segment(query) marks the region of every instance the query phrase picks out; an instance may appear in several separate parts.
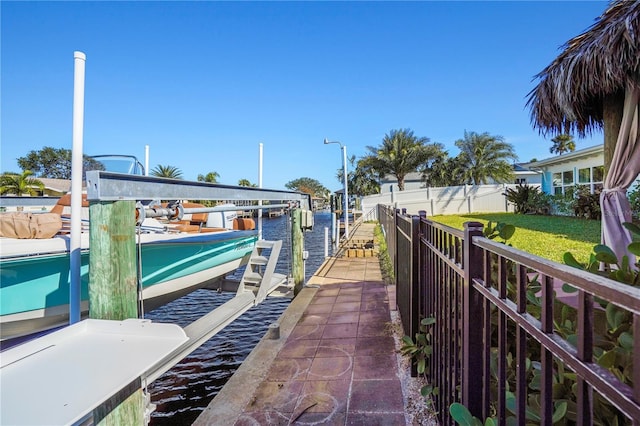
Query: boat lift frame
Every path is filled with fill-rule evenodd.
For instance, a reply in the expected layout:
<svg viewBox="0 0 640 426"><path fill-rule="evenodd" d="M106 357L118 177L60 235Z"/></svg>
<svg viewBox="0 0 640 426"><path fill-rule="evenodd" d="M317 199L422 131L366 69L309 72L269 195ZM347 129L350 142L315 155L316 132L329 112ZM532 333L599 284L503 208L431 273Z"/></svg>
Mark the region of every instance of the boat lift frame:
<svg viewBox="0 0 640 426"><path fill-rule="evenodd" d="M86 175L87 185L87 200L95 202L157 200L252 200L289 201L303 209L311 210L311 195L292 191L285 191L176 180L164 178L132 175L100 171L88 171ZM128 359L120 361L130 363L133 356L139 358L137 377L130 377L124 372L117 377L119 384L140 383L143 388L168 370L249 309L262 301L265 296L278 289L279 285L262 281L257 294L250 290L239 289L235 297L183 328L173 341L164 343L163 349L153 354L148 353L153 345L141 344L147 339L166 339L166 334L161 332L159 337L146 331L170 325L162 324L145 327L145 320L135 320L134 326L139 330L128 338L136 349L125 354ZM58 365L66 377L74 377L73 373L79 366L72 363L55 361L58 356L60 361L67 358L68 349L84 347L76 339L87 338L85 333L77 333L95 320L85 320L45 336L49 346L58 348L47 361L47 365ZM64 404L55 404L47 411L50 416L60 415L62 423L81 424L91 420L91 410L97 407L88 405L99 404L102 397L98 396L88 402L83 388L74 392L71 386ZM11 374L31 362L38 361L29 352L36 354L42 352L38 340L23 347L9 349L3 356L0 366L0 376ZM29 404L37 403L39 398L49 398L52 393L59 392L59 383L53 383L42 377L35 377L34 385L29 387ZM12 418L20 422L29 423L29 416L16 404L12 407L3 407L3 411L18 410ZM105 395L118 390L114 387L101 388L100 380L96 380L91 395ZM101 320L102 327L113 327L115 333L124 323L120 321ZM116 350L110 360L115 365L120 365L117 355L124 356ZM18 350L14 360L5 364L10 351ZM105 356L112 346L107 339L103 344ZM223 211L227 208L202 208L197 211ZM88 369L88 375L93 371L99 373L101 369ZM56 340L57 333L67 337ZM89 338L105 339L98 335ZM21 386L18 379L16 386ZM114 334L108 331L107 336Z"/></svg>
<svg viewBox="0 0 640 426"><path fill-rule="evenodd" d="M178 180L168 178L133 175L102 171L86 171L87 189L87 201L154 200L182 200L186 199L213 200L290 201L303 210L311 210L311 194L288 191ZM261 302L251 291L237 293L235 297L184 328L189 339L169 354L160 362L148 369L142 377L144 383L151 383L188 355L249 309ZM184 208L180 207L158 208L154 207L142 209L142 215L149 217L167 216L175 217L181 214L236 210L237 208L223 207ZM263 294L269 294L278 288L270 283L261 283L271 288L259 290ZM259 205L251 206L258 210L272 205ZM277 207L293 207L289 204L276 204Z"/></svg>
<svg viewBox="0 0 640 426"><path fill-rule="evenodd" d="M88 201L153 200L157 199L170 200L181 200L185 199L198 200L226 200L279 201L286 200L298 202L301 209L311 210L311 195L299 192L227 185L171 179L167 178L132 175L101 171L86 171L87 197ZM268 204L261 207L268 208Z"/></svg>

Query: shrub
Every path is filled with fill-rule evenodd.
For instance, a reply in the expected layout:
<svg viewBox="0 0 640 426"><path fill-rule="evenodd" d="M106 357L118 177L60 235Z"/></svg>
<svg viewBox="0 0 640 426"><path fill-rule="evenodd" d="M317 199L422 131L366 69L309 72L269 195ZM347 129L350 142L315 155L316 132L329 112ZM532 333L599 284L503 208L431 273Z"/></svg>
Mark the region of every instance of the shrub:
<svg viewBox="0 0 640 426"><path fill-rule="evenodd" d="M550 208L550 200L547 195L540 191L539 187L519 184L514 188L508 188L505 194L508 201L514 204L515 213L522 214L549 214Z"/></svg>
<svg viewBox="0 0 640 426"><path fill-rule="evenodd" d="M573 216L573 191L569 188L565 194L555 194L551 197L551 201L553 214L563 216Z"/></svg>
<svg viewBox="0 0 640 426"><path fill-rule="evenodd" d="M631 207L632 216L636 219L640 219L640 181L638 181L632 188L628 193L628 197Z"/></svg>
<svg viewBox="0 0 640 426"><path fill-rule="evenodd" d="M572 205L573 207L573 211L576 217L599 220L601 219L600 198L600 189L597 190L592 194L589 187L584 185L579 185L575 191Z"/></svg>

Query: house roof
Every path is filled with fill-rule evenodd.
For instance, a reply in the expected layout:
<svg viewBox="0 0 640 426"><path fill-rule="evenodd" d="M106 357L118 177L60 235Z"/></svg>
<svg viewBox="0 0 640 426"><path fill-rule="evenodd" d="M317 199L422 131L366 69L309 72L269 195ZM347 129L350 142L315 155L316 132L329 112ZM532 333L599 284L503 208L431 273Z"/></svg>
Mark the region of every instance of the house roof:
<svg viewBox="0 0 640 426"><path fill-rule="evenodd" d="M58 192L65 193L71 191L71 180L67 179L42 178L38 178L44 185L46 189L52 190Z"/></svg>
<svg viewBox="0 0 640 426"><path fill-rule="evenodd" d="M418 172L411 172L406 175L404 179L405 183L412 182L422 182L422 173ZM381 178L381 184L396 183L397 181L397 177L393 174L388 174L384 176L386 177Z"/></svg>
<svg viewBox="0 0 640 426"><path fill-rule="evenodd" d="M594 146L568 153L533 162L527 163L524 165L533 169L555 165L595 156L602 154L604 150L604 144L600 144Z"/></svg>

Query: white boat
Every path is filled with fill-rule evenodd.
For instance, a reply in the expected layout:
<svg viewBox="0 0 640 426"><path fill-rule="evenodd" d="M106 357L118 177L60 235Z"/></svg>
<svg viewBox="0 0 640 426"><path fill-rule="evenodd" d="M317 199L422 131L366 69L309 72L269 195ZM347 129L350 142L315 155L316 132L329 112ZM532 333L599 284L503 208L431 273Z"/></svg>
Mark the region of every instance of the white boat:
<svg viewBox="0 0 640 426"><path fill-rule="evenodd" d="M246 264L258 238L252 219L236 219L234 211L186 215L181 221L163 224L153 219L146 219L138 236L140 243L140 270L143 308L148 311L202 287ZM62 232L51 238L29 239L0 237L0 340L27 335L57 327L67 323L69 316L70 257L70 236L63 227ZM88 315L89 232L81 232L81 311L83 316ZM134 157L122 156L98 157L99 159L120 160L104 165L110 169L119 164L118 171L139 174L142 168ZM67 214L71 196L67 194L61 198L51 211L63 217ZM87 219L86 211L89 204L84 200L83 216ZM185 207L204 207L196 204L183 203Z"/></svg>
<svg viewBox="0 0 640 426"><path fill-rule="evenodd" d="M0 340L29 334L63 325L68 321L69 303L69 248L70 240L69 235L58 235L48 239L26 239L0 238ZM222 230L218 232L195 233L157 232L139 234L141 253L140 257L143 305L146 312L206 285L217 278L233 271L246 263L257 240L257 231ZM81 285L82 311L85 316L88 312L88 291L89 233L82 233L82 245L81 266Z"/></svg>

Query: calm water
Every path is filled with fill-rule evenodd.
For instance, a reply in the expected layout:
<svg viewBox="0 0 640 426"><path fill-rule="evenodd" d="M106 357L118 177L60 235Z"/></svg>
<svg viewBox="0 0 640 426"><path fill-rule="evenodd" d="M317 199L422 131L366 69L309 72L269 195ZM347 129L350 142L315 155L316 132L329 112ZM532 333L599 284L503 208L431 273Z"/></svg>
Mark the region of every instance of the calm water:
<svg viewBox="0 0 640 426"><path fill-rule="evenodd" d="M157 406L156 411L152 414L151 425L190 425L224 385L266 332L268 325L277 320L291 301L280 298L268 298L264 302L248 311L149 386L152 400ZM146 318L161 322L170 322L185 326L233 297L233 293L219 293L208 290L200 290L146 314ZM306 263L306 276L308 280L324 261L324 227L331 227L331 213L315 213L313 231L304 233L305 248L310 253ZM268 240L283 240L283 245L276 271L290 276L290 234L289 219L285 216L263 220L263 237ZM234 277L239 279L242 274L239 270Z"/></svg>

